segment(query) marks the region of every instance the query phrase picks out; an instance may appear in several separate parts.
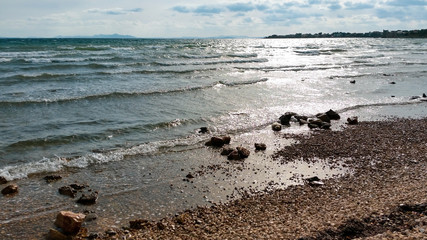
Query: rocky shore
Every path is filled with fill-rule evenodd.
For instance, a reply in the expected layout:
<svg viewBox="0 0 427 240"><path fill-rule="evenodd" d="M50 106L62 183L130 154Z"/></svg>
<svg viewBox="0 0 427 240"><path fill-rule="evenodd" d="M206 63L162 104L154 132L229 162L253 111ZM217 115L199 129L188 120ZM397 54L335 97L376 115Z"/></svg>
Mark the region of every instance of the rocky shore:
<svg viewBox="0 0 427 240"><path fill-rule="evenodd" d="M308 239L427 239L427 212L426 208L427 198L427 119L412 120L398 119L382 122L361 122L355 126L348 126L342 131L332 131L318 130L309 135L283 136L296 138L298 143L280 150L272 157L277 161L284 163L302 159L308 161L327 160L332 167L338 163L343 163L352 169L351 174L338 178L326 180L318 180L323 184L307 184L290 187L284 190L275 190L265 193L247 193L243 198L227 203L186 211L173 217L154 222L141 219L135 219L122 229L108 230L104 233L92 237L92 239Z"/></svg>

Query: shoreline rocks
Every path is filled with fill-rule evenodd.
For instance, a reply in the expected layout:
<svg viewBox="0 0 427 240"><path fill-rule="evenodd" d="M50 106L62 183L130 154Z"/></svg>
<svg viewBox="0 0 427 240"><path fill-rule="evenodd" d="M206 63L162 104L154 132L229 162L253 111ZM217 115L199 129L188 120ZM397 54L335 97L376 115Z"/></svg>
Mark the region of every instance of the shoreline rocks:
<svg viewBox="0 0 427 240"><path fill-rule="evenodd" d="M1 176L0 177L0 184L4 184L8 183L8 181L5 177Z"/></svg>
<svg viewBox="0 0 427 240"><path fill-rule="evenodd" d="M18 185L14 184L11 184L9 185L3 189L2 189L1 193L4 195L10 195L18 193L19 189Z"/></svg>
<svg viewBox="0 0 427 240"><path fill-rule="evenodd" d="M255 150L258 151L262 151L266 150L267 147L266 144L262 143L255 143L254 146L255 146Z"/></svg>
<svg viewBox="0 0 427 240"><path fill-rule="evenodd" d="M358 123L358 117L356 116L351 117L347 118L347 121L349 125L357 125Z"/></svg>
<svg viewBox="0 0 427 240"><path fill-rule="evenodd" d="M62 230L64 234L69 235L76 235L80 230L83 222L84 222L86 215L81 213L76 213L69 211L60 211L58 214L54 223L55 225L56 226Z"/></svg>
<svg viewBox="0 0 427 240"><path fill-rule="evenodd" d="M221 137L213 136L209 141L205 143L206 146L221 147L227 144L230 144L231 138L232 137L226 136Z"/></svg>

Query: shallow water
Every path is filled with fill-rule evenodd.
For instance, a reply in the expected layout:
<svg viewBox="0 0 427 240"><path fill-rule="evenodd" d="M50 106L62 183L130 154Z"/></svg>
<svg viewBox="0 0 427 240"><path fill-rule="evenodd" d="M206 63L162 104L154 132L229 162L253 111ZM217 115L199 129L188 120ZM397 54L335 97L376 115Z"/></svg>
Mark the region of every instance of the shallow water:
<svg viewBox="0 0 427 240"><path fill-rule="evenodd" d="M332 109L339 111L343 120L333 124L333 130L340 130L347 117L355 115L361 120L380 120L395 117L427 117L427 103L409 98L427 91L426 72L427 54L427 41L422 39L325 39L275 40L254 39L240 40L136 40L21 39L17 40L0 40L0 133L0 175L20 185L20 193L12 197L0 196L0 203L5 210L0 213L0 239L25 238L44 235L52 225L56 212L66 209L78 212L93 211L99 218L86 224L91 232L112 226L126 226L129 220L138 218L157 219L199 205L207 205L239 197L242 191L252 189L279 188L301 183L302 178L317 175L323 179L352 171L342 166L332 168L320 160L312 165L297 161L289 165L283 165L271 160L270 154L293 141L271 131L270 124L285 112L290 111L311 115ZM206 148L204 144L212 135L232 135L232 147L241 145L251 149L251 156L242 163L230 163L214 149ZM58 194L58 188L75 182L82 183L99 192L99 200L94 206L84 206L76 203L74 199ZM294 124L281 132L307 134L307 127ZM42 178L51 173L62 174L63 180L48 184ZM254 142L265 142L268 148L266 152L253 152ZM210 134L198 134L200 126L208 126ZM191 173L196 177L185 182L187 173Z"/></svg>

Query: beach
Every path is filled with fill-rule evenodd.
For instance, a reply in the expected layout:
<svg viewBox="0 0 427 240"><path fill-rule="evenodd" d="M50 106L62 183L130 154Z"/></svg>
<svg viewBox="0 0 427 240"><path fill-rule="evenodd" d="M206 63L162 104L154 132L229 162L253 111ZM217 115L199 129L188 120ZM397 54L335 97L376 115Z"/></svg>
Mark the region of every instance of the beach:
<svg viewBox="0 0 427 240"><path fill-rule="evenodd" d="M425 239L427 223L426 209L427 195L426 175L427 167L426 151L427 119L394 119L389 121L362 122L358 125L345 127L343 131L317 131L308 136L294 136L299 143L283 148L274 155L274 159L283 163L301 158L305 161L317 161L314 159L327 159L331 166L342 160L352 170L351 174L327 180L320 180L325 184L316 186L308 184L291 186L283 190L275 190L254 194L248 193L243 198L223 204L216 204L211 207L203 207L183 212L175 216L156 221L134 220L133 228L142 228L137 230L130 228L109 230L110 235L102 233L98 236L103 239L357 239Z"/></svg>

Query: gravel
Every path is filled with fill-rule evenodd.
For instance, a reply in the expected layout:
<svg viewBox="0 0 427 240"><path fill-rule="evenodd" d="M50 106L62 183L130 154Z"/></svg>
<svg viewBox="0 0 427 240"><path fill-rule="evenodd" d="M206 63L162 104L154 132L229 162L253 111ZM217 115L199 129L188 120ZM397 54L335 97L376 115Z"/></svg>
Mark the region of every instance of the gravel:
<svg viewBox="0 0 427 240"><path fill-rule="evenodd" d="M113 239L305 239L427 239L427 219L426 215L427 191L427 119L396 119L382 122L361 122L357 125L345 127L342 131L318 130L309 135L285 135L297 139L298 143L284 148L274 154L273 159L281 163L286 163L298 160L310 161L327 160L332 167L339 163L343 163L353 171L342 177L324 180L322 185L312 185L308 184L292 186L282 190L274 190L261 194L248 194L239 199L209 207L200 207L156 222L141 220L135 222L144 223L132 229L118 230ZM98 238L112 239L104 234Z"/></svg>

